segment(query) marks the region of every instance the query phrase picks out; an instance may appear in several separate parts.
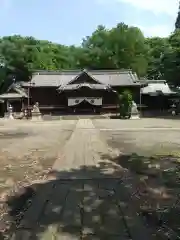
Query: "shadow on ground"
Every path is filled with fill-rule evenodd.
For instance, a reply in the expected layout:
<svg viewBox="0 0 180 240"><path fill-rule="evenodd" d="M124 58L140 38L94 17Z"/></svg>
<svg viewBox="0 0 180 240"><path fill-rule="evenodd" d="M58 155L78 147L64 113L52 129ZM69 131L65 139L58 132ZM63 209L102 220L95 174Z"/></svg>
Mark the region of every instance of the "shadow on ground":
<svg viewBox="0 0 180 240"><path fill-rule="evenodd" d="M43 183L38 183L19 190L16 194L7 200L7 205L9 210L8 219L10 228L0 237L3 239L10 239L13 233L15 233L13 240L25 239L52 239L59 234L59 239L91 239L134 239L140 239L169 239L169 235L173 239L177 239L178 234L176 234L179 222L178 216L179 212L179 204L174 208L167 207L170 202L175 202L175 198L172 194L172 189L167 185L173 183L168 179L173 177L178 189L179 184L175 179L179 173L173 169L164 173L165 182L158 182L161 174L159 169L156 174L145 172L148 164L153 164L154 159L149 159L133 154L128 156L120 156L107 162L103 162L97 167L84 166L80 169L71 169L71 171L53 172L49 172L49 179ZM131 174L123 170L120 173L119 164L123 167L129 169ZM165 184L167 186L161 194L160 190ZM113 168L113 172L109 173L105 170ZM147 224L148 228L148 232L146 228L141 227ZM142 184L142 179L146 181L146 185ZM103 156L106 160L108 156ZM170 231L168 227L174 229ZM152 238L148 238L149 233ZM136 228L136 231L132 230Z"/></svg>
<svg viewBox="0 0 180 240"><path fill-rule="evenodd" d="M180 239L176 236L180 236L180 221L179 217L180 213L180 158L176 156L170 155L143 156L141 156L135 153L129 154L122 154L114 158L110 158L109 156L102 156L106 159L109 159L113 162L127 170L133 176L134 182L137 181L137 191L136 200L138 203L139 208L138 213L139 211L147 223L156 228L159 226L159 230L162 230L169 234L174 234L175 232L176 237L167 239ZM134 195L133 190L131 195Z"/></svg>
<svg viewBox="0 0 180 240"><path fill-rule="evenodd" d="M177 197L179 189L179 174L178 159L171 156L146 157L135 154L129 155L122 155L112 159L108 156L101 156L105 159L111 161L104 161L98 166L82 166L82 168L59 172L53 171L49 173L47 181L22 188L7 200L7 204L9 212L7 220L9 223L9 229L2 235L0 239L11 239L12 234L15 233L13 240L25 239L51 239L55 236L60 239L93 239L134 239L150 239L178 239L180 222L179 218L180 210L180 205ZM147 224L147 229L143 227ZM152 238L147 238L149 234ZM106 171L112 169L113 171Z"/></svg>
<svg viewBox="0 0 180 240"><path fill-rule="evenodd" d="M32 185L20 190L13 196L7 200L9 212L9 221L11 222L9 230L4 233L4 239L11 239L12 234L14 234L13 240L25 239L52 239L55 235L57 240L59 235L59 239L130 239L134 237L134 239L153 239L150 226L146 228L142 218L137 215L138 208L135 203L129 191L132 180L124 171L120 172L119 168L110 162L103 162L97 167L93 166L91 167L84 166L80 169L72 169L71 171L53 172L49 173L49 179L45 182ZM107 169L112 169L113 166L113 172L107 172ZM35 201L30 202L31 197ZM138 192L135 190L134 195Z"/></svg>

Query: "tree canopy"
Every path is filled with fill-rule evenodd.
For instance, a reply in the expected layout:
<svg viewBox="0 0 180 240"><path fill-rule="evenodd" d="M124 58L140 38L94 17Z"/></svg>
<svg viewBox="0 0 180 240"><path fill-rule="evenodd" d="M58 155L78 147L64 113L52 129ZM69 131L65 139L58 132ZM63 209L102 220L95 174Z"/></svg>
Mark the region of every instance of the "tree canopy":
<svg viewBox="0 0 180 240"><path fill-rule="evenodd" d="M84 38L80 46L67 46L60 44L54 43L44 40L39 40L32 37L23 37L18 35L2 37L0 40L0 78L1 84L5 82L10 83L14 77L18 81L27 81L31 76L33 70L46 70L79 69L131 69L137 73L139 77L146 77L150 79L164 79L175 85L180 85L179 77L180 73L180 31L178 28L167 38L153 37L155 38L145 38L140 29L136 27L129 26L123 23L120 23L115 27L108 29L101 25L92 33L92 35Z"/></svg>
<svg viewBox="0 0 180 240"><path fill-rule="evenodd" d="M180 29L180 3L179 5L179 9L178 13L175 24L175 29L177 29L175 30Z"/></svg>

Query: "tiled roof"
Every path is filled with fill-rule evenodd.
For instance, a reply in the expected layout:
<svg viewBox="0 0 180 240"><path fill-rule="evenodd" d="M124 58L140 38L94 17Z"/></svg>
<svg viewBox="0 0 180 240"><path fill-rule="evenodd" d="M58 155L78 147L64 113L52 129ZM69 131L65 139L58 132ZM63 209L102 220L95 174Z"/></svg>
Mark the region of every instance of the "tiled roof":
<svg viewBox="0 0 180 240"><path fill-rule="evenodd" d="M5 93L0 95L0 99L15 99L22 98L22 95L18 93Z"/></svg>
<svg viewBox="0 0 180 240"><path fill-rule="evenodd" d="M161 93L166 94L171 94L176 93L172 91L169 86L166 82L166 81L163 80L160 82L156 81L158 82L153 81L152 83L152 81L148 81L148 86L145 87L141 89L141 93L144 94L157 94Z"/></svg>
<svg viewBox="0 0 180 240"><path fill-rule="evenodd" d="M66 90L73 90L78 89L82 87L88 87L92 89L107 89L108 87L108 85L100 84L70 84L66 85L62 85L57 89L59 90L63 90L61 91Z"/></svg>
<svg viewBox="0 0 180 240"><path fill-rule="evenodd" d="M116 86L126 86L135 85L139 85L139 81L136 75L134 74L130 71L100 71L98 72L94 71L90 71L90 74L96 79L100 82L107 85Z"/></svg>
<svg viewBox="0 0 180 240"><path fill-rule="evenodd" d="M69 82L74 78L76 77L76 75L72 75L56 74L36 74L38 75L33 75L31 82L31 86L42 87L57 87L61 85L65 85ZM28 82L24 82L23 81L22 86L29 86L29 84Z"/></svg>
<svg viewBox="0 0 180 240"><path fill-rule="evenodd" d="M91 71L87 71L87 73L99 82L105 85L118 86L125 86L138 85L140 84L136 74L132 74L132 72L131 71L111 70L95 70ZM77 75L78 75L83 71L77 70L73 70L75 71L63 71L59 72L45 71L36 72L34 73L31 81L31 85L36 87L45 86L50 87L48 86L57 87L61 85L65 85L71 82L73 83L73 79L75 79ZM27 86L30 84L28 83L23 82L22 84L23 86Z"/></svg>
<svg viewBox="0 0 180 240"><path fill-rule="evenodd" d="M19 84L15 84L14 89L17 93L18 93L23 97L28 98L28 95L26 91L24 91L26 90L22 88Z"/></svg>
<svg viewBox="0 0 180 240"><path fill-rule="evenodd" d="M21 97L23 97L27 98L28 96L28 95L25 89L20 86L22 85L18 83L14 83L8 88L7 93L11 90L15 91L15 93L17 93L21 95Z"/></svg>

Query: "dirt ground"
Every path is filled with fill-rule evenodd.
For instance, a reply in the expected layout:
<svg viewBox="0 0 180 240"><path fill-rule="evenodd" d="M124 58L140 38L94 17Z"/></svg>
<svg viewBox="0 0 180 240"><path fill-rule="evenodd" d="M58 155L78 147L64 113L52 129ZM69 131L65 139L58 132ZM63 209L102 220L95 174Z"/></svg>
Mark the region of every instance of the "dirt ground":
<svg viewBox="0 0 180 240"><path fill-rule="evenodd" d="M116 120L111 121L99 120L94 121L94 125L100 130L101 139L105 140L111 148L119 152L118 156L111 159L111 160L129 171L134 178L138 181L136 194L132 193L138 198L139 212L148 224L154 225L155 231L165 231L169 239L179 239L180 233L179 229L180 223L179 217L180 211L180 199L179 201L180 191L179 189L180 185L180 134L179 121L167 120L150 120L144 119L142 120L132 121L130 122L124 121L119 122Z"/></svg>
<svg viewBox="0 0 180 240"><path fill-rule="evenodd" d="M46 178L48 172L51 168L53 164L58 157L61 151L61 148L70 137L72 133L75 126L75 121L68 121L65 123L58 124L54 122L37 122L9 121L1 120L0 125L0 202L1 200L0 209L0 217L1 219L6 212L4 204L8 197L26 186L30 185L33 183L39 182ZM0 229L5 227L0 225Z"/></svg>
<svg viewBox="0 0 180 240"><path fill-rule="evenodd" d="M177 230L178 221L177 220L180 213L180 207L179 203L175 205L176 212L171 211L166 214L167 210L175 203L178 198L180 182L179 158L180 154L180 121L176 120L151 119L133 120L114 120L100 119L98 120L92 120L93 125L99 130L101 140L106 142L108 146L119 153L117 156L111 159L109 155L109 160L114 162L129 170L132 175L139 181L140 208L139 211L144 216L148 223L150 221L163 227L168 226L175 231ZM1 219L5 212L3 204L11 192L22 186L32 184L43 180L47 175L56 159L61 155L62 149L66 142L71 136L78 120L45 121L43 122L10 121L0 120L0 198L1 202L0 207L0 213ZM169 218L173 219L170 225L164 223ZM0 230L4 227L0 225ZM159 221L163 220L163 224Z"/></svg>

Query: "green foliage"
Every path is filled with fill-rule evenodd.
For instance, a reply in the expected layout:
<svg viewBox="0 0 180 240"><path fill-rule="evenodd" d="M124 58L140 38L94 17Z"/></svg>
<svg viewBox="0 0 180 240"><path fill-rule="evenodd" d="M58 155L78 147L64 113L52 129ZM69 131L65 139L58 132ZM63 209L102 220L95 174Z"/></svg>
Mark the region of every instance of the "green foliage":
<svg viewBox="0 0 180 240"><path fill-rule="evenodd" d="M172 33L168 40L169 46L164 52L164 53L161 59L162 71L162 75L164 79L165 79L171 84L175 86L176 86L180 85L180 30L177 30L173 33Z"/></svg>
<svg viewBox="0 0 180 240"><path fill-rule="evenodd" d="M179 4L179 9L178 13L175 24L175 28L176 30L180 29L180 6Z"/></svg>
<svg viewBox="0 0 180 240"><path fill-rule="evenodd" d="M119 96L119 105L120 117L124 118L126 117L130 117L130 115L132 104L133 99L132 97L132 93L128 90L126 90L122 92Z"/></svg>
<svg viewBox="0 0 180 240"><path fill-rule="evenodd" d="M0 64L0 86L1 84L4 80L6 77L6 71L5 66Z"/></svg>
<svg viewBox="0 0 180 240"><path fill-rule="evenodd" d="M12 36L7 36L0 39L0 60L2 59L6 66L0 69L0 81L5 81L9 83L7 85L12 82L12 76L14 76L17 81L26 81L30 79L33 70L45 70L78 69L131 69L136 72L139 77L146 77L150 79L165 79L173 85L180 85L180 30L177 29L169 38L145 38L142 33L141 30L136 27L131 27L123 23L120 23L111 29L107 29L103 26L98 26L91 36L84 38L80 46L67 46L43 40L38 40L32 37L24 37L16 35Z"/></svg>
<svg viewBox="0 0 180 240"><path fill-rule="evenodd" d="M90 57L88 63L88 68L97 69L131 69L141 76L145 74L147 69L148 62L147 61L147 53L148 49L145 43L145 39L140 29L133 27L129 27L122 22L115 27L109 30L102 26L99 26L96 31L91 34L93 35L83 40L83 48L88 52Z"/></svg>
<svg viewBox="0 0 180 240"><path fill-rule="evenodd" d="M154 37L156 38L150 38L146 39L146 43L148 46L148 67L146 77L150 79L162 79L163 72L162 59L162 58L167 50L168 52L169 46L168 39L164 38Z"/></svg>

